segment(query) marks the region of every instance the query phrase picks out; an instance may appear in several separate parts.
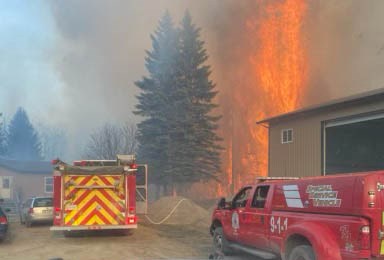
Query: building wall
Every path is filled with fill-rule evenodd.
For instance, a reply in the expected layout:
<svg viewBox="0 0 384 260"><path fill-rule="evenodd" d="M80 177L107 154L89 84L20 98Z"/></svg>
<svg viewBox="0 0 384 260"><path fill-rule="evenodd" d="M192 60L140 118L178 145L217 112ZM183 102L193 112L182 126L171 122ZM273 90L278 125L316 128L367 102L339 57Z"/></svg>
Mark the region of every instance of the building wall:
<svg viewBox="0 0 384 260"><path fill-rule="evenodd" d="M331 120L339 119L350 116L356 116L368 113L384 112L384 101L379 100L368 103L357 103L349 105L340 105L337 107L323 111L312 112L299 117L289 117L282 119L277 122L270 122L269 127L269 176L295 176L299 177L310 176L318 176L322 174L322 123ZM281 144L281 131L284 129L293 129L293 143Z"/></svg>
<svg viewBox="0 0 384 260"><path fill-rule="evenodd" d="M24 173L15 172L5 168L0 167L0 178L4 176L12 176L12 181L10 186L11 188L10 194L12 199L16 200L18 199L23 200L29 197L38 196L45 196L53 194L51 193L45 193L45 177L52 177L52 174ZM2 185L0 185L0 197L4 193L6 193L2 191Z"/></svg>

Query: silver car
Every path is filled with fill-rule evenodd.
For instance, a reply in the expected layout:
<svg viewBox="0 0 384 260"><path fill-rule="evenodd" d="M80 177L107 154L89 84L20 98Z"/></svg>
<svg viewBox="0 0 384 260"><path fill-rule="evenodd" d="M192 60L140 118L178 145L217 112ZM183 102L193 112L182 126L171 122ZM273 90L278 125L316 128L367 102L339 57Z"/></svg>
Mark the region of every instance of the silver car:
<svg viewBox="0 0 384 260"><path fill-rule="evenodd" d="M28 227L35 223L53 223L53 199L50 197L35 197L30 199L29 199L24 203L22 205L20 217L20 222Z"/></svg>

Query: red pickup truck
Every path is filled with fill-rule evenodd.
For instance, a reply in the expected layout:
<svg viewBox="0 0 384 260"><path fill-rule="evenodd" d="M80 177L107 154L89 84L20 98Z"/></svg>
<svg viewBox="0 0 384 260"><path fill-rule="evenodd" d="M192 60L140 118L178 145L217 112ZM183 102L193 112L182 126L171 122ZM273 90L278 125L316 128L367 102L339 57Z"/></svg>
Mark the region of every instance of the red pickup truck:
<svg viewBox="0 0 384 260"><path fill-rule="evenodd" d="M253 185L244 186L234 197L232 201L227 202L222 198L213 213L210 230L213 237L215 251L222 255L232 254L240 250L265 259L281 258L283 260L309 260L384 259L384 171L347 174L298 179L294 178L287 179L281 178L266 178Z"/></svg>

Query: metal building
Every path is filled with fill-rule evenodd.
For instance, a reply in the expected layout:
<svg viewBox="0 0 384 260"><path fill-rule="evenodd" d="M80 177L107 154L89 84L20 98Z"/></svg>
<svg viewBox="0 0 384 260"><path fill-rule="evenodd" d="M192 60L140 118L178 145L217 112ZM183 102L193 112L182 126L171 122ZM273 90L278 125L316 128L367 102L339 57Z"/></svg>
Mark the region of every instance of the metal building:
<svg viewBox="0 0 384 260"><path fill-rule="evenodd" d="M384 169L384 89L376 90L336 100L269 118L256 123L269 127L269 176L315 176L339 173L344 173Z"/></svg>

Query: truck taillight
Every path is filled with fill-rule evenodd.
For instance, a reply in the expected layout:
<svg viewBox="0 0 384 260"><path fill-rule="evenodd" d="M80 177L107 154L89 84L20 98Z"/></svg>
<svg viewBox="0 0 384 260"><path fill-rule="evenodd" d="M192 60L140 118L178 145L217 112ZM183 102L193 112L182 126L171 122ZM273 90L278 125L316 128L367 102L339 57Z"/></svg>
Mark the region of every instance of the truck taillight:
<svg viewBox="0 0 384 260"><path fill-rule="evenodd" d="M130 216L126 217L126 224L136 224L137 222L137 216Z"/></svg>
<svg viewBox="0 0 384 260"><path fill-rule="evenodd" d="M368 226L362 226L360 229L359 239L360 245L360 249L370 249L370 227Z"/></svg>
<svg viewBox="0 0 384 260"><path fill-rule="evenodd" d="M135 207L129 207L129 214L135 214Z"/></svg>
<svg viewBox="0 0 384 260"><path fill-rule="evenodd" d="M1 216L0 219L0 224L7 224L7 222L8 222L6 217L5 216Z"/></svg>
<svg viewBox="0 0 384 260"><path fill-rule="evenodd" d="M59 208L55 208L55 210L54 215L56 219L61 219L61 209Z"/></svg>
<svg viewBox="0 0 384 260"><path fill-rule="evenodd" d="M131 164L130 167L132 169L137 169L137 164Z"/></svg>
<svg viewBox="0 0 384 260"><path fill-rule="evenodd" d="M60 225L61 219L62 218L61 215L61 209L59 208L55 208L54 213L54 219L53 221L54 225Z"/></svg>
<svg viewBox="0 0 384 260"><path fill-rule="evenodd" d="M29 214L33 214L34 213L34 209L33 208L29 208L28 212Z"/></svg>

